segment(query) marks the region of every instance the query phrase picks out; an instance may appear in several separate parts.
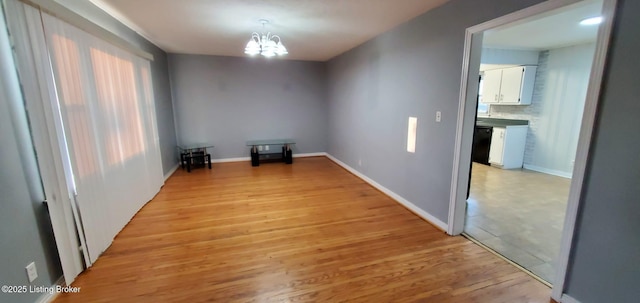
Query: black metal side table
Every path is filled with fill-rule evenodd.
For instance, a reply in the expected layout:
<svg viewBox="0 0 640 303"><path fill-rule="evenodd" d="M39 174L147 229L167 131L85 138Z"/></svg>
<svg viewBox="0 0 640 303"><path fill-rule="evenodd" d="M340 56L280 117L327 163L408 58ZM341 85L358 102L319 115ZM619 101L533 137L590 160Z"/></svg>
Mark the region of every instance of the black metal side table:
<svg viewBox="0 0 640 303"><path fill-rule="evenodd" d="M282 161L288 164L292 164L293 161L292 156L292 145L296 145L294 139L271 139L269 140L255 140L247 141L246 145L251 147L251 162L252 166L259 166L260 162L265 162ZM281 147L281 152L277 152L277 149L270 151L273 146Z"/></svg>
<svg viewBox="0 0 640 303"><path fill-rule="evenodd" d="M211 156L206 150L215 147L211 144L207 143L201 143L199 144L181 145L177 146L179 151L180 156L181 166L184 169L186 166L187 172L191 172L191 167L202 167L208 164L208 168L211 169Z"/></svg>

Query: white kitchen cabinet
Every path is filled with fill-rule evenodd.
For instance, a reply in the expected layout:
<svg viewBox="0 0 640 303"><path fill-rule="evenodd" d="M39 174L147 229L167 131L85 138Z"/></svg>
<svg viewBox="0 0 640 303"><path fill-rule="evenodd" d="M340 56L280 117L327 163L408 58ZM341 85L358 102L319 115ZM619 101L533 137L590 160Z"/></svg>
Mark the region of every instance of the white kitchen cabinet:
<svg viewBox="0 0 640 303"><path fill-rule="evenodd" d="M500 128L494 127L493 132L491 138L491 142L489 156L489 163L498 165L502 165L503 161L504 141L505 141L504 137L506 130L505 128Z"/></svg>
<svg viewBox="0 0 640 303"><path fill-rule="evenodd" d="M537 66L518 66L484 71L483 84L482 102L486 104L499 105L526 105L531 104Z"/></svg>
<svg viewBox="0 0 640 303"><path fill-rule="evenodd" d="M523 165L524 155L528 125L519 125L517 126L494 127L491 142L489 154L489 162L492 166L496 166L505 169L521 168Z"/></svg>
<svg viewBox="0 0 640 303"><path fill-rule="evenodd" d="M500 89L502 78L502 69L496 69L494 70L488 70L484 72L483 80L482 93L482 97L481 102L488 104L496 104L499 102L498 98L500 94Z"/></svg>

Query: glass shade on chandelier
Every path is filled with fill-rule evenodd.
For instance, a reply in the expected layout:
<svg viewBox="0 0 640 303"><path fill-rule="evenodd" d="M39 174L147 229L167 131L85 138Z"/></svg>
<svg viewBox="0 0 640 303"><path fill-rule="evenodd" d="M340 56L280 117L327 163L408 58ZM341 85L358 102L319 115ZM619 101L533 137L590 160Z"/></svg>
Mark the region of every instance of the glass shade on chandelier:
<svg viewBox="0 0 640 303"><path fill-rule="evenodd" d="M260 54L266 57L272 57L277 55L279 56L288 54L288 52L284 45L283 45L279 36L268 33L266 34L262 33L261 35L255 32L252 35L251 40L248 42L244 52L249 55L255 55Z"/></svg>

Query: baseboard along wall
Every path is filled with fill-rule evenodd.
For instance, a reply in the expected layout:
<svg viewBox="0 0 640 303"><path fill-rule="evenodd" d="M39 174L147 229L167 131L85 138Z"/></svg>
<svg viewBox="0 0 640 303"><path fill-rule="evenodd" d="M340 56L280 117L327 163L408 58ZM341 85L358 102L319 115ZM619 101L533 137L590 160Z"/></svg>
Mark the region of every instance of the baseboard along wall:
<svg viewBox="0 0 640 303"><path fill-rule="evenodd" d="M383 186L372 179L346 164L335 157L325 152L318 152L314 153L293 154L293 158L318 157L322 156L326 157L343 168L372 186L391 198L412 212L439 229L446 232L448 225L443 222L396 193ZM239 157L235 158L212 159L211 162L214 163L241 162L247 162L252 159L249 157ZM165 181L180 166L178 164L169 174L165 175Z"/></svg>
<svg viewBox="0 0 640 303"><path fill-rule="evenodd" d="M403 206L429 223L433 225L442 231L446 232L448 225L427 212L418 207L414 204L409 201L398 194L377 183L377 182L329 154L325 155L331 160L348 171L382 192Z"/></svg>

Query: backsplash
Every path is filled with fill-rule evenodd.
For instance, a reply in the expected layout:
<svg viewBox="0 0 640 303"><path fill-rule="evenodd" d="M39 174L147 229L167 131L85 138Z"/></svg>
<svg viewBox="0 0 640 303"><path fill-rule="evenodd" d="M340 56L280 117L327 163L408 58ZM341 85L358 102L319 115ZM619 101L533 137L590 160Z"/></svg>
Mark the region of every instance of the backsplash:
<svg viewBox="0 0 640 303"><path fill-rule="evenodd" d="M524 166L529 169L565 177L570 177L573 170L582 117L593 57L595 50L595 43L582 44L547 50L540 52L531 105L517 106L490 105L489 114L491 118L515 119L528 120L530 126L527 135L527 142L525 147Z"/></svg>
<svg viewBox="0 0 640 303"><path fill-rule="evenodd" d="M531 105L524 106L519 105L502 105L489 107L489 117L494 118L514 119L523 120L529 120L529 126L525 149L524 164L531 164L533 160L533 155L535 148L537 131L539 126L540 118L542 114L543 104L542 99L544 91L544 85L546 82L548 73L547 72L549 51L540 51Z"/></svg>

